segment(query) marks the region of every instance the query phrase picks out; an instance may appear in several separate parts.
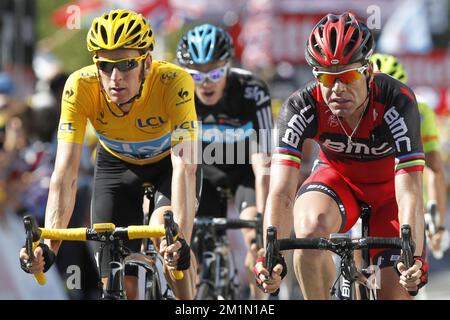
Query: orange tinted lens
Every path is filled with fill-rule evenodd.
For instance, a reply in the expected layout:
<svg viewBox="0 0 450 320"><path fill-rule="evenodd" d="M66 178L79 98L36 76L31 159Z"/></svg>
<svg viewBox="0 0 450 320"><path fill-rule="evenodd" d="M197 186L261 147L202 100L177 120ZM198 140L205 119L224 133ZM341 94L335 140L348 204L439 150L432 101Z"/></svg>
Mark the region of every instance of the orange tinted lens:
<svg viewBox="0 0 450 320"><path fill-rule="evenodd" d="M338 79L344 83L349 84L359 79L362 75L361 73L360 73L356 70L351 70L346 72L338 74L328 74L322 73L318 75L318 78L319 82L320 82L326 86L333 86L336 80Z"/></svg>
<svg viewBox="0 0 450 320"><path fill-rule="evenodd" d="M339 79L346 84L349 84L359 79L362 75L361 73L356 70L352 70L347 72L346 72L339 75L338 76Z"/></svg>

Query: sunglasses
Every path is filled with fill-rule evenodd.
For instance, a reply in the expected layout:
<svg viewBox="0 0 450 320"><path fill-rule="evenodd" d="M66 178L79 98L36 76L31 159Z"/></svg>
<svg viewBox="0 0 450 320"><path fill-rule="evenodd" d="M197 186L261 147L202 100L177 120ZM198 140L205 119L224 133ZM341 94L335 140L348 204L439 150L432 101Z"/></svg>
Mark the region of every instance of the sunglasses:
<svg viewBox="0 0 450 320"><path fill-rule="evenodd" d="M148 53L134 58L126 58L115 60L111 60L103 58L99 58L96 56L93 57L93 61L97 65L99 69L106 73L112 73L113 69L116 68L122 72L126 72L132 70L138 66L138 62L144 59L148 56Z"/></svg>
<svg viewBox="0 0 450 320"><path fill-rule="evenodd" d="M317 80L321 83L326 86L333 86L337 78L345 84L350 84L362 77L365 71L368 67L368 65L366 65L357 68L349 69L339 72L331 72L319 71L315 68L312 70L313 74Z"/></svg>
<svg viewBox="0 0 450 320"><path fill-rule="evenodd" d="M229 65L225 65L224 67L217 68L205 73L195 70L190 69L186 69L187 72L191 75L193 79L196 84L201 84L207 79L213 82L217 82L221 79L227 74L228 66Z"/></svg>

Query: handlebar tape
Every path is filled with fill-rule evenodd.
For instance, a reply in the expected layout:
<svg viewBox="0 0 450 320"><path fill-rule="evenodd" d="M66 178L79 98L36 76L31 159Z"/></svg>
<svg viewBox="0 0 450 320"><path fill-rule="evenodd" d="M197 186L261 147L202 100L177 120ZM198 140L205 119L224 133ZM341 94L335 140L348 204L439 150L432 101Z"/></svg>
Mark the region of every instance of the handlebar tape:
<svg viewBox="0 0 450 320"><path fill-rule="evenodd" d="M34 276L38 284L42 285L42 286L46 284L46 277L44 273L42 272L40 273L34 275ZM37 242L33 242L33 243L32 249L34 253L34 251L39 245L39 241L35 241Z"/></svg>

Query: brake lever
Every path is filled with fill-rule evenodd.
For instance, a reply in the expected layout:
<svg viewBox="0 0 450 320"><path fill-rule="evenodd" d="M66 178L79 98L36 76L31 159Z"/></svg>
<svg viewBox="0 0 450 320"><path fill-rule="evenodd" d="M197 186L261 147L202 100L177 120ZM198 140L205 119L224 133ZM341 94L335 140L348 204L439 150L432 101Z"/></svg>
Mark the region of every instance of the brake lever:
<svg viewBox="0 0 450 320"><path fill-rule="evenodd" d="M265 260L266 264L265 268L268 270L270 278L270 276L274 267L274 257L278 254L277 241L277 231L276 227L270 226L267 229L267 233L266 238L267 242L266 249L266 258Z"/></svg>

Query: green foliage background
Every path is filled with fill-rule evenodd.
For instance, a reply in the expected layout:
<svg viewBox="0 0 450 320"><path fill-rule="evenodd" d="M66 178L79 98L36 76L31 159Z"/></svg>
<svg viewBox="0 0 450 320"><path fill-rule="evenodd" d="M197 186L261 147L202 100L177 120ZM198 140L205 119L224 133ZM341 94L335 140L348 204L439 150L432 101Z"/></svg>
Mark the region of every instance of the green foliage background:
<svg viewBox="0 0 450 320"><path fill-rule="evenodd" d="M79 30L76 29L72 30L65 28L63 34L67 40L56 46L52 52L62 61L65 72L71 72L83 66L91 63L91 57L86 48L86 37L87 29L83 28ZM39 40L46 39L46 40L50 39L59 31L61 32L60 27L55 26L51 20L51 15L56 9L69 2L66 0L39 0L37 3L37 35ZM51 39L49 42L52 43Z"/></svg>

